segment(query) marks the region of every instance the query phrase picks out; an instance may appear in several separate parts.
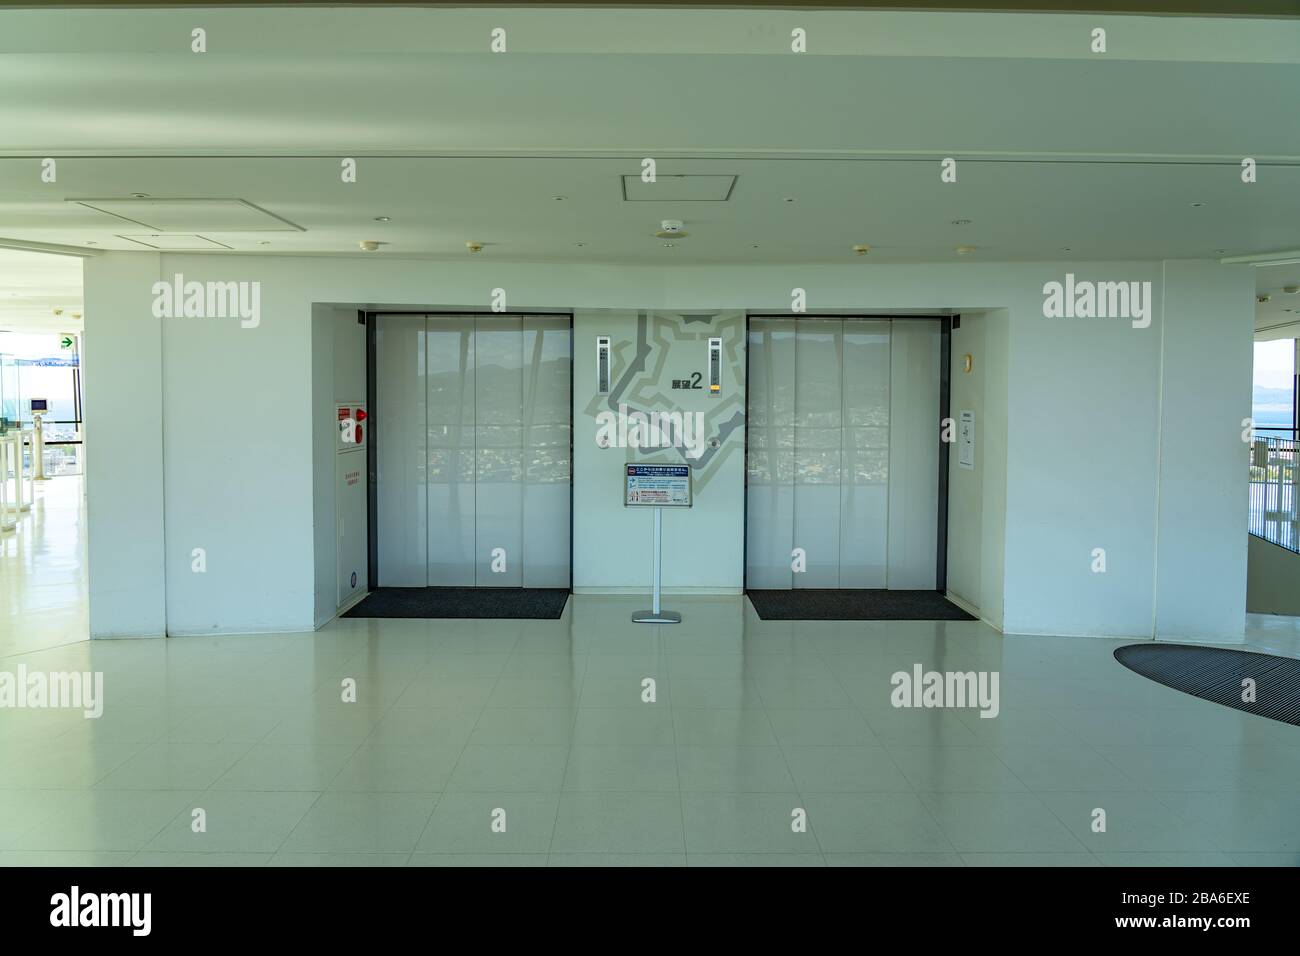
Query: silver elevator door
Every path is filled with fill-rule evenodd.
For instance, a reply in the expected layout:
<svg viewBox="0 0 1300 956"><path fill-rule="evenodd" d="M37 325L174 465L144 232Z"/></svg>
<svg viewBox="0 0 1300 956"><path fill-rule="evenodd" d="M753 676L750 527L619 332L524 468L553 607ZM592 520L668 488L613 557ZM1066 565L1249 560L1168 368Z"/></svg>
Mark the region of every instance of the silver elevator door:
<svg viewBox="0 0 1300 956"><path fill-rule="evenodd" d="M755 589L934 589L937 541L940 329L936 320L751 317L749 329L746 586Z"/></svg>
<svg viewBox="0 0 1300 956"><path fill-rule="evenodd" d="M570 395L571 334L568 317L504 315L393 315L376 316L376 411L378 583L383 586L570 587L571 400Z"/></svg>

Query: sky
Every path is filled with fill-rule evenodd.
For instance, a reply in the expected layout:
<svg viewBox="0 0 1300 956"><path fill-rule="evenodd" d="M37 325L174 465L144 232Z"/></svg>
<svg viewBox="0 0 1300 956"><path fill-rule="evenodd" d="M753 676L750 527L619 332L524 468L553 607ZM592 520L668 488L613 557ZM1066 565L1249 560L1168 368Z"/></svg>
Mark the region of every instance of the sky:
<svg viewBox="0 0 1300 956"><path fill-rule="evenodd" d="M1293 383L1295 348L1295 339L1280 339L1272 341L1254 343L1254 384L1272 388L1291 388Z"/></svg>

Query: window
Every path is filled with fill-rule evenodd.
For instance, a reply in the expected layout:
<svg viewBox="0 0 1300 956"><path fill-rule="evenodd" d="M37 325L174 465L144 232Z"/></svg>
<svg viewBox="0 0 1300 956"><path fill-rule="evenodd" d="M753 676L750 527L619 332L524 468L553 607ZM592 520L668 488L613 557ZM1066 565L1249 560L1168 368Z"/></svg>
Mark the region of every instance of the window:
<svg viewBox="0 0 1300 956"><path fill-rule="evenodd" d="M1295 405L1296 339L1287 338L1255 343L1252 406L1252 415L1258 435L1286 438L1293 437L1296 424Z"/></svg>
<svg viewBox="0 0 1300 956"><path fill-rule="evenodd" d="M75 337L49 333L0 332L0 352L5 355L3 394L5 416L20 423L25 430L33 426L30 404L33 397L48 401L48 414L44 417L45 473L52 476L80 473L81 413L79 354Z"/></svg>

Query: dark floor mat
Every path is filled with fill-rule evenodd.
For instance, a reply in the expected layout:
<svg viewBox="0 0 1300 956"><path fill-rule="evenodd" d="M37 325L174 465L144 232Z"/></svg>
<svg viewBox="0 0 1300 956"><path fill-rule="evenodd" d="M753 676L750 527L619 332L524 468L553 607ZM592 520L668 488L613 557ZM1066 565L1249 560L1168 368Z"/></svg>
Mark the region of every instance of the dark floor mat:
<svg viewBox="0 0 1300 956"><path fill-rule="evenodd" d="M1158 683L1202 699L1257 715L1300 726L1300 660L1272 655L1232 649L1161 643L1145 643L1122 646L1114 651L1115 658L1127 668ZM1253 702L1243 702L1243 682L1247 679L1254 681Z"/></svg>
<svg viewBox="0 0 1300 956"><path fill-rule="evenodd" d="M563 589L513 588L455 588L443 587L411 588L383 587L375 590L355 606L344 613L342 617L373 618L513 619L559 619L562 614L570 593Z"/></svg>
<svg viewBox="0 0 1300 956"><path fill-rule="evenodd" d="M973 621L977 619L935 591L911 590L845 589L841 590L792 589L788 590L750 590L746 592L760 619L765 620L922 620Z"/></svg>

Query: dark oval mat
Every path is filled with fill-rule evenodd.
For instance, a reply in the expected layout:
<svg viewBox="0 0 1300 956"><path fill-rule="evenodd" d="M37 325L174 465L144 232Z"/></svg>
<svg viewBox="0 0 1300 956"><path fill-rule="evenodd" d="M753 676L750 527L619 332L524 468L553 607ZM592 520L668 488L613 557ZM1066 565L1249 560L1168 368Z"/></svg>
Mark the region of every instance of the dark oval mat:
<svg viewBox="0 0 1300 956"><path fill-rule="evenodd" d="M1127 668L1158 683L1202 699L1260 716L1300 726L1300 660L1268 654L1231 649L1153 642L1123 646L1114 650L1114 657ZM1246 678L1254 681L1254 701L1243 701L1243 682Z"/></svg>

